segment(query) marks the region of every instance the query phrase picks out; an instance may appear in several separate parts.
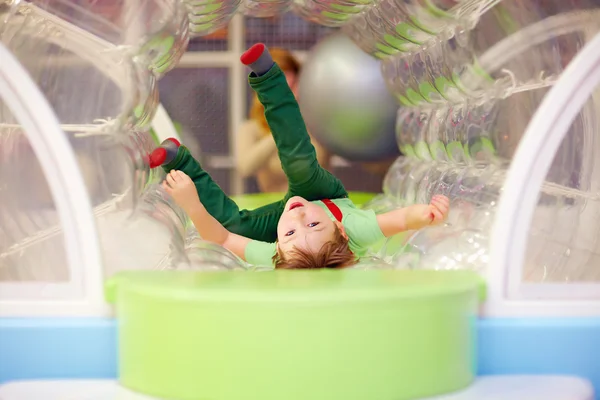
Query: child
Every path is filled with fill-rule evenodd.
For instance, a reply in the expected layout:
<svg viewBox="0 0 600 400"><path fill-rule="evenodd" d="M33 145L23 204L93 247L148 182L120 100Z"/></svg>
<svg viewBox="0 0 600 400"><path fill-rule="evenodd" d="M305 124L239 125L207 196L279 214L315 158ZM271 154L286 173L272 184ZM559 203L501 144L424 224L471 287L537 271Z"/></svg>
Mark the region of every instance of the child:
<svg viewBox="0 0 600 400"><path fill-rule="evenodd" d="M277 146L282 167L289 181L289 189L284 199L252 211L240 210L191 156L188 150L174 139L168 139L150 155L150 167L162 166L168 174L162 186L188 214L203 239L220 244L253 265L273 265L277 268L291 269L308 268L341 268L357 263L357 258L364 255L368 247L381 239L406 230L413 230L444 221L449 210L449 200L443 196L434 196L430 205L414 205L378 215L373 212L356 208L350 200L341 182L318 164L314 148L311 143L298 105L282 71L273 61L264 45L258 43L241 56L241 61L253 70L248 79L265 109L265 115Z"/></svg>

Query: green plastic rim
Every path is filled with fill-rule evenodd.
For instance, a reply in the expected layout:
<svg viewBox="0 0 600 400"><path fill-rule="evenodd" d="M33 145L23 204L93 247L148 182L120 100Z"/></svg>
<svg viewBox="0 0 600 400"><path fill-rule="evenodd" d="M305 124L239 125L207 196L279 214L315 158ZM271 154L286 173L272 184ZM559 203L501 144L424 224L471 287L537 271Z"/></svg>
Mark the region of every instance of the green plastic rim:
<svg viewBox="0 0 600 400"><path fill-rule="evenodd" d="M479 154L484 153L486 159L491 157L495 155L496 151L495 147L493 143L489 137L482 136L480 137L474 138L465 144L465 153L469 160L473 160L477 159Z"/></svg>
<svg viewBox="0 0 600 400"><path fill-rule="evenodd" d="M407 52L412 44L411 42L402 38L398 38L392 35L388 34L384 34L383 38L388 44L396 49L401 52Z"/></svg>
<svg viewBox="0 0 600 400"><path fill-rule="evenodd" d="M447 78L445 76L441 75L441 76L436 77L434 81L434 84L439 93L446 99L448 99L447 94L451 90L456 88L453 82L452 82Z"/></svg>
<svg viewBox="0 0 600 400"><path fill-rule="evenodd" d="M418 158L415 151L413 146L410 144L405 144L400 146L400 150L403 155L407 157L414 158Z"/></svg>
<svg viewBox="0 0 600 400"><path fill-rule="evenodd" d="M379 43L376 43L375 47L381 52L388 55L393 55L398 53L400 51L399 50L378 42Z"/></svg>
<svg viewBox="0 0 600 400"><path fill-rule="evenodd" d="M456 162L463 162L467 160L467 156L462 145L460 141L454 141L449 143L448 143L446 147L448 156L451 161Z"/></svg>
<svg viewBox="0 0 600 400"><path fill-rule="evenodd" d="M421 160L430 161L432 160L432 156L428 145L425 141L420 141L416 143L415 142L414 149L416 154Z"/></svg>
<svg viewBox="0 0 600 400"><path fill-rule="evenodd" d="M169 271L141 270L120 272L106 282L105 297L109 303L118 303L120 289L135 293L148 300L162 298L167 300L172 297L176 301L186 300L190 302L213 301L244 304L250 301L257 303L269 303L273 301L291 303L319 304L323 302L353 301L360 299L377 302L382 299L427 299L433 297L463 293L474 290L477 299L481 300L485 299L485 287L481 278L476 273L467 270L449 271L418 270L412 271L382 270L365 271L349 269L335 270L322 269L312 270L273 271L267 274L234 271L204 272L179 270ZM298 295L309 296L305 299Z"/></svg>
<svg viewBox="0 0 600 400"><path fill-rule="evenodd" d="M428 102L420 93L415 90L409 87L406 91L406 96L412 104L416 105L420 105Z"/></svg>
<svg viewBox="0 0 600 400"><path fill-rule="evenodd" d="M432 142L429 147L431 155L434 160L445 160L447 155L447 151L445 146L443 142L441 140L437 140L433 142Z"/></svg>
<svg viewBox="0 0 600 400"><path fill-rule="evenodd" d="M397 94L396 96L398 100L401 105L409 107L417 105L410 100L406 97L400 94Z"/></svg>
<svg viewBox="0 0 600 400"><path fill-rule="evenodd" d="M431 103L435 101L438 101L444 98L434 85L430 82L426 81L420 81L419 84L419 91L421 95L427 102Z"/></svg>
<svg viewBox="0 0 600 400"><path fill-rule="evenodd" d="M453 14L449 12L445 11L441 9L430 0L424 0L425 3L427 11L433 16L440 18L449 19L453 18Z"/></svg>

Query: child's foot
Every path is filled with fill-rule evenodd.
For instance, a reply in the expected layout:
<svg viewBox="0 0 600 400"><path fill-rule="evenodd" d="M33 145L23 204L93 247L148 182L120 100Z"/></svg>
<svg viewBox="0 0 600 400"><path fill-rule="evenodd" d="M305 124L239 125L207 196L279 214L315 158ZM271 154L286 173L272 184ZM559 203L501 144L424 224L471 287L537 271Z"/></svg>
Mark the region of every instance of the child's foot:
<svg viewBox="0 0 600 400"><path fill-rule="evenodd" d="M243 53L240 59L243 64L248 66L258 76L264 75L266 73L270 70L274 63L274 62L266 46L262 43L257 43Z"/></svg>
<svg viewBox="0 0 600 400"><path fill-rule="evenodd" d="M162 142L160 147L156 148L149 156L149 164L150 168L155 168L169 163L174 160L178 152L180 146L180 142L174 138L169 138Z"/></svg>

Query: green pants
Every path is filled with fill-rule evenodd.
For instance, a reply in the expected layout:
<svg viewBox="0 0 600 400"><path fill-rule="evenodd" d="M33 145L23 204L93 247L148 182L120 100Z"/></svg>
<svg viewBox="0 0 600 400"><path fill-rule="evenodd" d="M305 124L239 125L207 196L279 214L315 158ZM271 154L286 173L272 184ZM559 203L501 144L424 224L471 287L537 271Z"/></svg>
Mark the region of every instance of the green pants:
<svg viewBox="0 0 600 400"><path fill-rule="evenodd" d="M250 75L249 82L265 109L265 116L275 141L282 167L288 179L289 185L288 192L282 200L251 211L247 210L240 210L235 202L231 200L202 168L199 162L192 157L187 148L181 146L176 158L163 168L168 172L173 169L180 170L187 174L194 182L201 201L209 213L231 232L256 240L273 243L277 237L277 225L287 200L294 196L300 196L309 201L347 197L347 192L340 181L319 165L314 147L311 142L296 100L288 85L284 74L278 66L274 65L265 75L258 77Z"/></svg>

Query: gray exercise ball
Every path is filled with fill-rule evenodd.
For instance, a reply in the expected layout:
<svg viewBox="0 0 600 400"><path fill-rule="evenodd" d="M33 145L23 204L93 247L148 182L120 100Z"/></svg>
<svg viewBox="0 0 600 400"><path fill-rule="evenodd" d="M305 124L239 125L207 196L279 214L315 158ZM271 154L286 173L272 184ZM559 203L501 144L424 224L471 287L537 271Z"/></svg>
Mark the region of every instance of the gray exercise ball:
<svg viewBox="0 0 600 400"><path fill-rule="evenodd" d="M298 93L300 106L309 131L319 143L334 154L353 161L376 161L396 156L399 152L394 133L396 116L398 105L387 89L380 71L380 62L359 49L345 34L336 33L319 42L308 56L299 79Z"/></svg>

